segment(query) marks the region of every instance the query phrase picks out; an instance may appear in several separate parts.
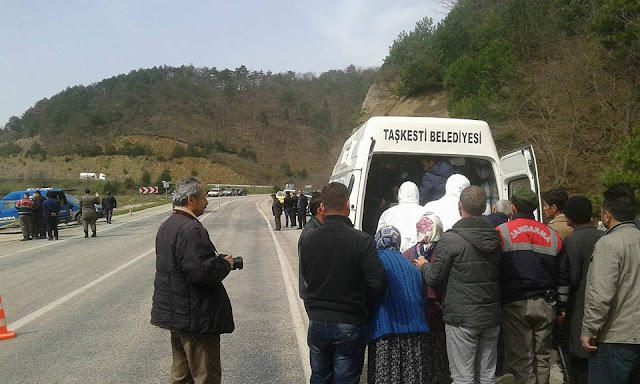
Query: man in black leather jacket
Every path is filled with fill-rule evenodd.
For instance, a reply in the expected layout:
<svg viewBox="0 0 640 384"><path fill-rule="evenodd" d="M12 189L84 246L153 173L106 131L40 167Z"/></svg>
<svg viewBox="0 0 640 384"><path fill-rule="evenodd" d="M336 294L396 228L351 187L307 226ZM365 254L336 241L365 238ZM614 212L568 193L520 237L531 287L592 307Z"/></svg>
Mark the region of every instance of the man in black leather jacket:
<svg viewBox="0 0 640 384"><path fill-rule="evenodd" d="M208 232L197 219L204 211L207 205L206 193L203 184L193 176L179 182L175 190L173 201L175 211L159 228L156 239L156 272L151 317L151 324L170 330L173 361L170 374L172 383L192 382L201 383L221 383L220 334L233 332L234 325L230 301L222 282L233 267L232 257L219 254L209 238Z"/></svg>

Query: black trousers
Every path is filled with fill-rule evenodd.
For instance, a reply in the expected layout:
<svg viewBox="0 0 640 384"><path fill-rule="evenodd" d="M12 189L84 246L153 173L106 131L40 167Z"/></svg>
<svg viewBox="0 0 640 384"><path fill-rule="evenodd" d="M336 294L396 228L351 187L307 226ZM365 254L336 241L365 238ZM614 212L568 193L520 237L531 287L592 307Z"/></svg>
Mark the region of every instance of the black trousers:
<svg viewBox="0 0 640 384"><path fill-rule="evenodd" d="M42 212L38 213L34 212L34 214L32 218L32 228L31 233L33 238L44 238L46 235L45 222L43 217L42 216Z"/></svg>
<svg viewBox="0 0 640 384"><path fill-rule="evenodd" d="M58 234L57 217L47 217L46 219L47 235L49 239L54 239L52 238L58 239Z"/></svg>

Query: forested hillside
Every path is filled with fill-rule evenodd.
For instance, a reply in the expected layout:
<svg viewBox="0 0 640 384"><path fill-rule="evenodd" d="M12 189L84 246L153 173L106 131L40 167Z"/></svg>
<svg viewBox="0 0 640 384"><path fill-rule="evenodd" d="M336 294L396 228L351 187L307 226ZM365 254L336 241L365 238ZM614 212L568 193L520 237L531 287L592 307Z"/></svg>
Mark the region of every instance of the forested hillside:
<svg viewBox="0 0 640 384"><path fill-rule="evenodd" d="M185 66L177 68L164 66L137 70L86 86L73 86L48 99L42 99L20 117L11 117L0 137L0 156L42 159L63 156L68 164L86 158L85 164L101 156L116 162L119 157L137 157L139 162L126 161L126 169L111 172L115 178L140 177L144 170L150 171L152 180L166 167L189 158L203 158L214 164L230 168L240 176L228 180L229 173L219 176L224 180L207 180L213 182L282 183L289 180L308 183L315 180L325 182L338 150L335 144L348 136L375 73L373 69L357 69L353 66L320 74L278 73L251 71L243 66L234 70ZM193 172L207 175L201 164Z"/></svg>
<svg viewBox="0 0 640 384"><path fill-rule="evenodd" d="M435 26L429 17L419 21L413 31L401 33L394 42L376 79L377 84L391 84L399 97L414 97L432 93L447 93L449 116L487 120L493 129L500 150L505 151L526 143L535 144L544 189L562 186L576 192L597 192L601 182L630 181L640 186L640 133L638 129L640 94L640 3L636 0L559 0L548 2L528 0L460 0L441 23Z"/></svg>

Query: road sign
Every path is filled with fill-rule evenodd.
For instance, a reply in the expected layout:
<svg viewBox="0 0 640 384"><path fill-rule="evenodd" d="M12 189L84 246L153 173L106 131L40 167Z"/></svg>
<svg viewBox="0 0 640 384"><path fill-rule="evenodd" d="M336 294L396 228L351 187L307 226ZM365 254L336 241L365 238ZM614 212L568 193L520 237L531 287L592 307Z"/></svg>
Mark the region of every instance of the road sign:
<svg viewBox="0 0 640 384"><path fill-rule="evenodd" d="M163 188L168 189L166 188L170 188L170 182L168 181L162 181Z"/></svg>
<svg viewBox="0 0 640 384"><path fill-rule="evenodd" d="M158 192L158 187L141 187L139 188L140 194L157 194Z"/></svg>

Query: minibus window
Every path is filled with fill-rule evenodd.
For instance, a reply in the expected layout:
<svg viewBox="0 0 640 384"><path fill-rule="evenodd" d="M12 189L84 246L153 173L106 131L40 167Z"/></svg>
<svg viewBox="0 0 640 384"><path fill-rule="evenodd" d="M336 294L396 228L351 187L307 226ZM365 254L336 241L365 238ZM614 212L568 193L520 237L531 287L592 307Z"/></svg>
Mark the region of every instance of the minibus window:
<svg viewBox="0 0 640 384"><path fill-rule="evenodd" d="M529 178L523 178L516 179L509 181L508 188L508 194L509 198L511 197L512 193L516 188L521 187L527 188L530 189L531 187Z"/></svg>

